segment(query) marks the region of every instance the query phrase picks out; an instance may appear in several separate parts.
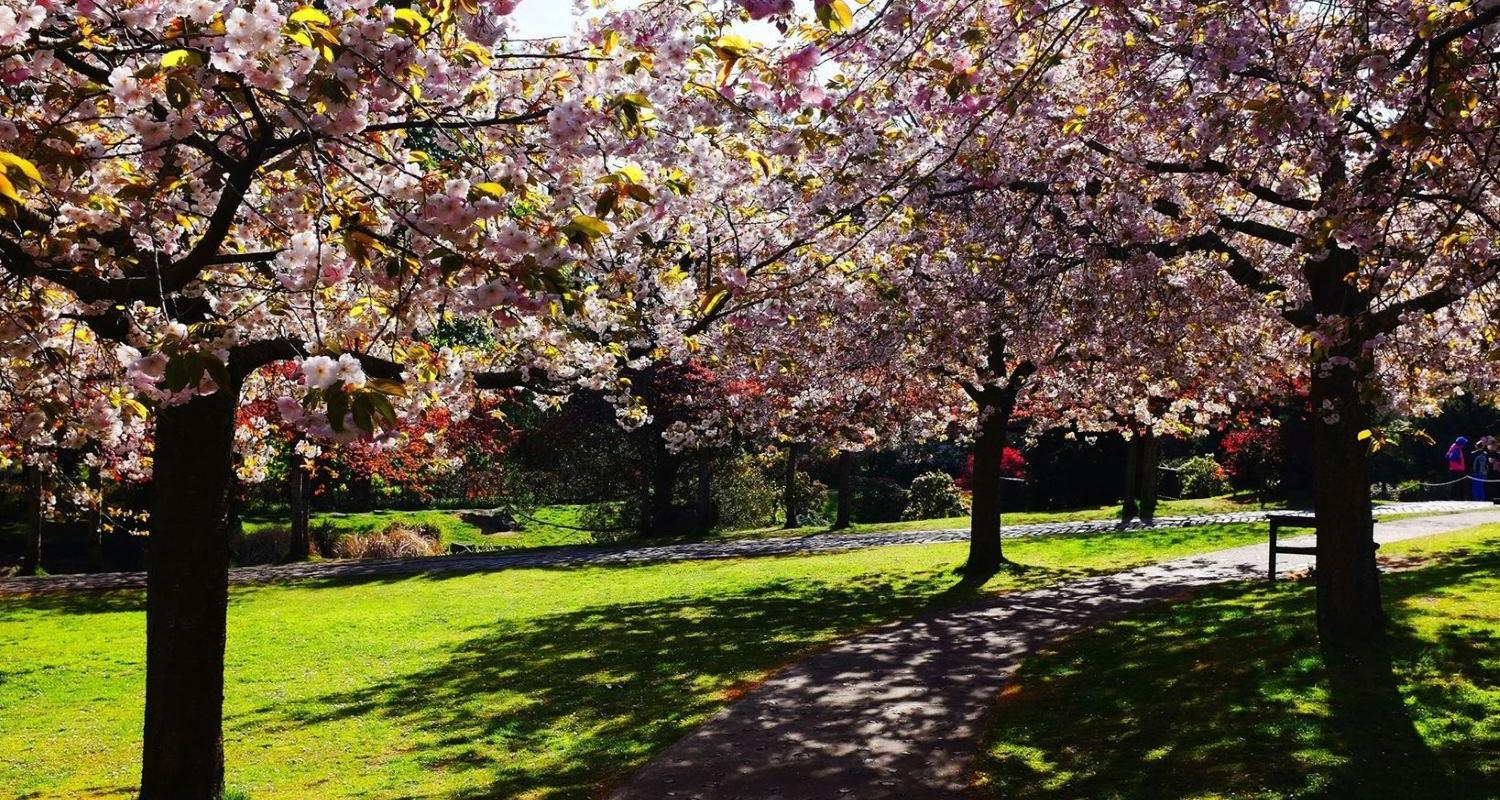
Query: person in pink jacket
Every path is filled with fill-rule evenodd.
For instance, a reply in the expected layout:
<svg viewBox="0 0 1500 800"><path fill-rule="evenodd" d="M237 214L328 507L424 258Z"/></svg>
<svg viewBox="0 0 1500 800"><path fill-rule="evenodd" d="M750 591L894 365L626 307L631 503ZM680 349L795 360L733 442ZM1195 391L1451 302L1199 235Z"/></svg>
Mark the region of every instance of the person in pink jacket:
<svg viewBox="0 0 1500 800"><path fill-rule="evenodd" d="M1449 477L1453 482L1451 486L1451 498L1455 500L1464 500L1468 498L1466 449L1468 444L1467 438L1460 436L1454 442L1448 450L1446 455Z"/></svg>

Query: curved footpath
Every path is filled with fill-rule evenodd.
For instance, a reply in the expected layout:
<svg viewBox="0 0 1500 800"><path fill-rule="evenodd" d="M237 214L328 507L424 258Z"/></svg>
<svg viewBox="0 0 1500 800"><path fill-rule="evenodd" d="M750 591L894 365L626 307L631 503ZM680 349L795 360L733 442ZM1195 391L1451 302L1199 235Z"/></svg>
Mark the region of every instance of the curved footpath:
<svg viewBox="0 0 1500 800"><path fill-rule="evenodd" d="M389 560L324 562L237 568L230 571L230 584L251 584L364 577L497 571L510 568L583 566L804 554L884 546L967 541L968 529L941 529L880 533L830 533L796 537L763 538L633 547L562 547L521 552ZM0 578L0 595L43 594L145 588L145 572L124 572ZM1138 523L1123 528L1113 520L1042 523L1003 528L1002 535L1007 538L1143 529ZM1255 511L1157 518L1153 527L1158 529L1261 521L1271 512ZM1490 503L1437 501L1387 504L1375 508L1376 515L1452 512L1494 508Z"/></svg>
<svg viewBox="0 0 1500 800"><path fill-rule="evenodd" d="M903 621L844 641L779 673L660 754L612 796L612 800L814 800L908 798L936 800L965 798L972 762L984 731L986 718L1006 680L1026 656L1057 637L1209 584L1265 576L1266 544L1214 552L1038 590L1002 594L978 604ZM1500 522L1500 508L1387 522L1376 526L1377 541L1389 542ZM1280 556L1287 570L1310 566L1310 556ZM1310 544L1313 537L1299 537L1286 544Z"/></svg>

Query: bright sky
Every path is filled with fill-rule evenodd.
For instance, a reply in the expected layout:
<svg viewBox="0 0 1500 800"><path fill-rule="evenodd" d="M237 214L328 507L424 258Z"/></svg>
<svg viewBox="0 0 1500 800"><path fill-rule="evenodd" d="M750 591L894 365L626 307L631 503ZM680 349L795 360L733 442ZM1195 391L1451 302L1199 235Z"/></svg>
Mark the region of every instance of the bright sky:
<svg viewBox="0 0 1500 800"><path fill-rule="evenodd" d="M571 0L522 0L511 16L515 35L520 38L540 38L565 36L572 31L574 22L578 15ZM774 27L767 22L761 21L739 26L737 32L759 41L769 41L779 36ZM811 16L812 0L795 0L799 13L805 16ZM632 5L631 0L624 0L626 5Z"/></svg>
<svg viewBox="0 0 1500 800"><path fill-rule="evenodd" d="M538 38L563 36L571 32L575 13L571 0L523 0L511 16L515 26L514 30L516 35L523 38Z"/></svg>

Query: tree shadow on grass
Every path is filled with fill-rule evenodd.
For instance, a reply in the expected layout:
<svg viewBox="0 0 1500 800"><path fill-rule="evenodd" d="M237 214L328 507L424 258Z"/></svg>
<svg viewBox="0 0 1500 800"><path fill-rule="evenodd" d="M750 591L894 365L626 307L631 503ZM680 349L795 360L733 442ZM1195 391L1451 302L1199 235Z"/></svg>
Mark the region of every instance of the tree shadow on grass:
<svg viewBox="0 0 1500 800"><path fill-rule="evenodd" d="M1315 640L1311 586L1281 583L1273 587L1224 587L1208 591L1198 599L1131 617L1079 635L1023 667L1001 701L979 773L990 796L1021 799L1226 797L1474 799L1500 797L1500 741L1482 727L1498 710L1459 687L1500 685L1500 638L1489 628L1447 625L1434 634L1419 635L1398 611L1390 634L1379 645L1354 657L1324 659ZM1389 605L1496 572L1500 550L1466 554L1438 566L1386 578Z"/></svg>
<svg viewBox="0 0 1500 800"><path fill-rule="evenodd" d="M753 687L761 676L835 637L940 605L959 603L976 596L973 588L956 586L953 575L932 571L909 576L875 575L840 585L794 579L767 583L749 591L610 605L484 627L440 664L355 690L325 695L302 703L267 706L231 721L233 731L264 737L286 729L354 718L383 717L414 733L413 745L424 768L465 773L464 783L484 782L485 788L459 797L589 797L682 735L709 713Z"/></svg>

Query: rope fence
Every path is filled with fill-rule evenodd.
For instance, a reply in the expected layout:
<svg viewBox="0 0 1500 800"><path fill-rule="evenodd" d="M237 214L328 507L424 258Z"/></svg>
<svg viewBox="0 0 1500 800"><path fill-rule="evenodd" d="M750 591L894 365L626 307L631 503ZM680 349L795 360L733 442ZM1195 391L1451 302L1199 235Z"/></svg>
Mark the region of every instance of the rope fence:
<svg viewBox="0 0 1500 800"><path fill-rule="evenodd" d="M1417 481L1418 484L1425 487L1437 487L1450 486L1465 480L1484 483L1500 483L1500 479L1491 479L1479 478L1474 476L1464 475L1447 482L1433 483Z"/></svg>

